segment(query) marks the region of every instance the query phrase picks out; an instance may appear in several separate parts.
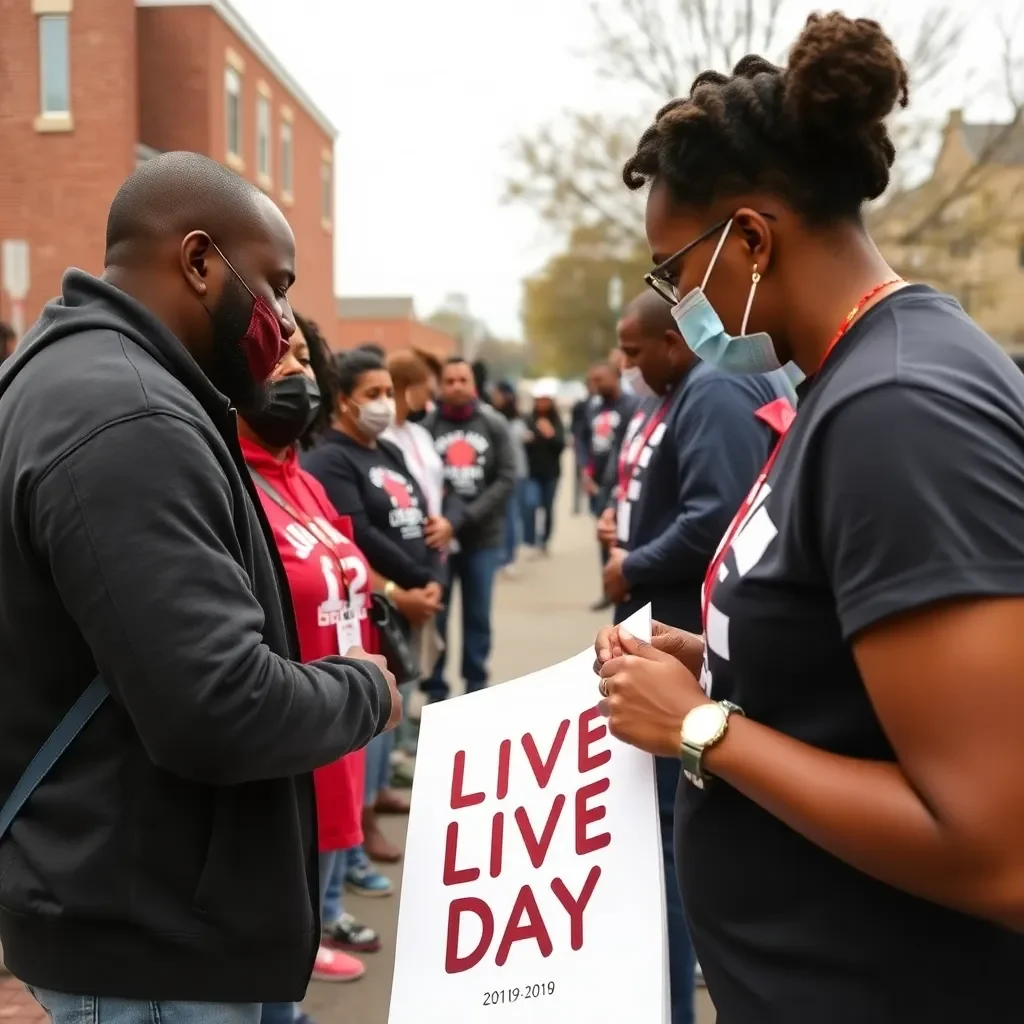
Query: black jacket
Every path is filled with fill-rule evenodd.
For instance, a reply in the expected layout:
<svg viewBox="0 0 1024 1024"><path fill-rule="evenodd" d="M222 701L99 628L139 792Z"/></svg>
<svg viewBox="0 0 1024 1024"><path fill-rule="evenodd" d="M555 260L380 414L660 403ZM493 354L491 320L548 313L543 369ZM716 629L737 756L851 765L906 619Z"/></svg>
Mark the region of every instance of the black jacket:
<svg viewBox="0 0 1024 1024"><path fill-rule="evenodd" d="M526 419L526 424L532 435L532 440L525 445L530 478L541 480L550 480L560 477L562 453L565 447L565 433L563 424L557 409L552 408L551 412L540 418L549 420L554 430L554 435L550 438L545 437L537 431L537 414L531 413Z"/></svg>
<svg viewBox="0 0 1024 1024"><path fill-rule="evenodd" d="M238 444L233 411L170 332L141 306L112 286L78 271L67 272L62 298L51 302L0 375L0 802L98 670L112 694L32 796L0 847L0 941L11 972L30 985L73 993L138 999L249 1002L296 1000L305 992L320 935L316 816L311 771L367 743L385 724L391 705L383 675L371 665L336 657L302 666L285 576Z"/></svg>
<svg viewBox="0 0 1024 1024"><path fill-rule="evenodd" d="M444 465L446 490L462 501L462 521L456 527L456 537L462 549L475 550L501 547L504 542L507 502L515 486L515 463L508 426L503 416L488 406L477 403L468 419L448 419L441 407L429 415L422 425L435 437L435 445Z"/></svg>
<svg viewBox="0 0 1024 1024"><path fill-rule="evenodd" d="M302 464L323 486L337 512L352 518L355 540L374 570L404 589L416 589L442 579L441 559L425 542L426 501L399 448L382 439L374 449L364 446L333 428L318 446L303 455Z"/></svg>

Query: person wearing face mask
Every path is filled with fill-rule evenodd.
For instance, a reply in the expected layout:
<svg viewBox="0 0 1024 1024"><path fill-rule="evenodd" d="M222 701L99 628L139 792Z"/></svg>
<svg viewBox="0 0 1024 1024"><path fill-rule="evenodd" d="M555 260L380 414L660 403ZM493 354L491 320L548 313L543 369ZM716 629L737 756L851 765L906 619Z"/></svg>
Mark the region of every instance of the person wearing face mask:
<svg viewBox="0 0 1024 1024"><path fill-rule="evenodd" d="M310 347L316 330L296 315L297 329L290 339L288 353L271 374L265 403L238 420L238 429L243 456L258 490L262 506L275 537L289 587L302 656L306 660L332 656L357 645L371 652L379 649L376 627L367 613L371 582L369 564L351 539L351 524L338 516L319 483L298 465L297 443L317 418L321 397L311 365ZM362 842L361 818L364 771L364 751L358 751L314 772L320 854L320 892L323 899L338 857ZM361 961L344 950L376 951L381 943L375 932L340 911L330 916L322 914L324 940L317 952L312 977L322 981L352 981L366 973ZM263 1008L261 1024L289 1024L304 1017L295 1003L266 1003Z"/></svg>
<svg viewBox="0 0 1024 1024"><path fill-rule="evenodd" d="M7 968L27 984L53 1021L140 1022L193 1018L256 1024L262 1003L301 1000L320 944L314 771L360 748L400 717L401 701L382 660L356 647L304 663L277 545L241 453L234 412L261 409L270 373L286 352L295 325L286 293L294 279L294 238L270 198L217 162L192 153L165 153L139 166L120 188L109 209L103 277L69 269L59 298L50 303L0 370L0 498L0 607L0 936Z"/></svg>
<svg viewBox="0 0 1024 1024"><path fill-rule="evenodd" d="M650 289L631 302L618 326L619 344L637 395L643 401L615 458L615 497L599 523L612 550L604 571L605 592L615 603L614 622L619 623L649 603L655 619L668 626L693 631L700 630L700 593L704 576L720 539L768 455L774 434L762 417L778 414L777 401L790 410L785 386L764 376L731 375L699 361L683 340L667 303ZM672 1024L693 1024L694 955L675 875L674 842L674 810L681 766L677 757L657 757L656 764L659 809L665 865Z"/></svg>
<svg viewBox="0 0 1024 1024"><path fill-rule="evenodd" d="M303 455L303 466L320 481L338 513L352 518L355 539L380 582L380 589L411 631L420 629L441 612L443 566L440 551L428 542L429 510L426 497L399 448L381 437L395 422L396 410L393 381L384 363L374 354L359 350L339 356L328 400L333 408L332 425L320 444ZM364 814L365 856L358 854L349 860L347 882L350 888L368 895L387 895L391 889L389 880L371 867L370 860L388 863L399 861L402 851L385 837L377 818L380 813L407 813L408 801L390 787L390 760L394 737L389 735L368 748Z"/></svg>
<svg viewBox="0 0 1024 1024"><path fill-rule="evenodd" d="M507 503L515 485L515 466L510 437L504 417L478 400L471 366L461 357L451 357L442 370L440 407L424 422L434 439L435 446L444 463L447 489L462 502L461 521L455 525L456 548L449 557L445 605L457 579L462 589L463 645L461 669L468 692L487 686L487 666L491 645L491 614L494 580L501 561ZM432 700L444 699L450 690L444 676L447 652L442 652L423 688ZM441 614L438 625L443 637L447 626L446 612Z"/></svg>
<svg viewBox="0 0 1024 1024"><path fill-rule="evenodd" d="M649 275L695 354L729 372L765 373L794 362L804 376L796 419L777 421L779 439L719 544L701 593L702 635L655 625L653 645L608 628L597 639L601 703L614 736L655 754L680 758L683 770L676 810L679 881L708 988L722 1023L903 1024L908 1021L1008 1020L1019 1016L1019 967L1024 961L1024 549L1024 380L1007 356L951 299L894 275L865 230L862 206L884 193L895 154L886 119L908 93L908 68L878 22L835 14L810 16L783 69L749 55L728 75L704 71L687 96L662 108L625 167L624 180L633 189L649 186L646 227L657 268Z"/></svg>

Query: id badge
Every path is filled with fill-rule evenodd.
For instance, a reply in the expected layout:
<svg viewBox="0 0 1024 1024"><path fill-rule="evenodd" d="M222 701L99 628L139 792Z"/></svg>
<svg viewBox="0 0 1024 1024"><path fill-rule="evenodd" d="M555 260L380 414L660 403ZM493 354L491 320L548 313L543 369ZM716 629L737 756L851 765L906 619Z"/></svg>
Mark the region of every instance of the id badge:
<svg viewBox="0 0 1024 1024"><path fill-rule="evenodd" d="M616 518L617 538L620 543L628 543L630 536L630 526L631 504L628 500L621 500L617 503Z"/></svg>
<svg viewBox="0 0 1024 1024"><path fill-rule="evenodd" d="M340 656L345 656L348 650L353 647L362 647L362 636L359 618L353 610L347 608L337 626L339 650Z"/></svg>

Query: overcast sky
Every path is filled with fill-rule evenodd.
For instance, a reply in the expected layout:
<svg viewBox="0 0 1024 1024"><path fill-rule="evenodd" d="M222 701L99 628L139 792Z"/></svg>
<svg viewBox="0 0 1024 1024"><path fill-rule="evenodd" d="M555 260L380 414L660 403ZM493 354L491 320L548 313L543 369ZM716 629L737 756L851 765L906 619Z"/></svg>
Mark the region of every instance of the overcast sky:
<svg viewBox="0 0 1024 1024"><path fill-rule="evenodd" d="M466 293L472 312L505 337L521 337L519 310L522 278L542 266L554 243L530 210L500 202L510 165L509 144L517 136L569 109L597 110L626 103L625 88L597 81L589 63L577 55L589 43L589 0L441 0L231 0L337 127L336 283L339 294L413 294L419 315L428 316L448 292ZM1022 0L955 0L974 11L1016 11ZM982 17L973 18L978 36L968 48L974 56L983 55L991 44L981 35ZM933 0L899 0L901 20ZM835 1L794 6L794 14L841 5ZM847 2L843 7L860 14L869 3Z"/></svg>

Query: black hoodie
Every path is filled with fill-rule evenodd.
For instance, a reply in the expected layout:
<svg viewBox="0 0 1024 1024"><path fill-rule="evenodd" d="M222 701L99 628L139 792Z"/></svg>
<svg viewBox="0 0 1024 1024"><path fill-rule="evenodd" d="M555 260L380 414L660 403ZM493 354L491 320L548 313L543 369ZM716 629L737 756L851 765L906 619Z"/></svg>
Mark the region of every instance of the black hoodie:
<svg viewBox="0 0 1024 1024"><path fill-rule="evenodd" d="M0 938L8 968L29 985L72 993L137 999L254 1002L297 1000L304 994L320 936L316 820L311 771L367 743L385 724L391 704L384 676L372 665L336 657L300 666L296 632L282 567L237 441L234 413L174 336L138 303L103 281L69 270L61 298L49 305L0 375L0 804L46 738L98 671L112 694L32 796L0 847Z"/></svg>

